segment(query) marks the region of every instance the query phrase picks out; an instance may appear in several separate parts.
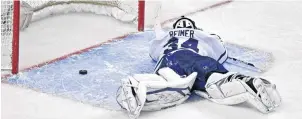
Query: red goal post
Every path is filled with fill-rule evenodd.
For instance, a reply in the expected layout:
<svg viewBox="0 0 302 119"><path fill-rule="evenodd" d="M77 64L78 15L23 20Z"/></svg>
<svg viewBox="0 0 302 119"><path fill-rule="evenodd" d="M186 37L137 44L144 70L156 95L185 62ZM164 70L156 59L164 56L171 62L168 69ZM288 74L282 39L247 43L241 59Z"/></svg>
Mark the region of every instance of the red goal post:
<svg viewBox="0 0 302 119"><path fill-rule="evenodd" d="M145 22L144 24L145 18L145 0L140 0L132 1L126 4L126 0L107 1L89 0L82 1L76 0L65 0L61 1L49 0L48 1L42 0L37 0L31 1L27 3L27 0L23 1L15 0L1 0L1 60L1 72L6 72L14 74L17 74L19 70L19 31L29 26L31 20L36 19L42 19L40 18L32 18L32 14L39 12L44 9L48 10L50 15L55 14L51 10L55 9L55 5L71 5L77 6L74 4L87 4L99 7L99 11L95 11L99 14L104 14L115 18L123 22L132 22L137 24L137 31L144 31ZM29 19L24 19L21 15L20 9L25 6L27 9L29 6L32 13ZM121 12L125 14L129 13L134 17L129 20L129 18L118 18L121 17L117 13ZM81 9L76 12L83 10L83 12L95 12L90 10L84 10L87 8L78 8ZM108 13L104 13L101 11L104 7ZM120 15L123 17L128 15ZM120 9L121 11L115 11ZM48 17L45 15L42 17ZM64 13L67 11L63 11Z"/></svg>

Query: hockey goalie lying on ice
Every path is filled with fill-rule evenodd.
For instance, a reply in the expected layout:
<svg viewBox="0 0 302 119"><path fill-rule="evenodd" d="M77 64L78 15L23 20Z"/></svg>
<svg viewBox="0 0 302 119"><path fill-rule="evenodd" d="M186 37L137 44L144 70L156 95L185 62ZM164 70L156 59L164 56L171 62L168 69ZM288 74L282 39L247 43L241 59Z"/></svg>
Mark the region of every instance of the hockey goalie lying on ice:
<svg viewBox="0 0 302 119"><path fill-rule="evenodd" d="M157 37L152 42L150 49L150 57L157 62L155 69L154 74L136 74L125 79L122 79L122 84L117 93L117 101L123 109L127 110L130 117L134 118L138 117L141 111L148 111L159 110L175 106L184 102L190 95L193 91L198 95L219 104L230 105L241 103L246 101L250 103L262 113L267 113L279 106L281 102L281 98L276 90L276 86L266 79L248 76L234 72L230 72L224 68L223 64L228 57L227 52L219 36L207 33L196 27L194 21L186 17L182 17L173 24L174 29L167 32L161 30L156 32Z"/></svg>

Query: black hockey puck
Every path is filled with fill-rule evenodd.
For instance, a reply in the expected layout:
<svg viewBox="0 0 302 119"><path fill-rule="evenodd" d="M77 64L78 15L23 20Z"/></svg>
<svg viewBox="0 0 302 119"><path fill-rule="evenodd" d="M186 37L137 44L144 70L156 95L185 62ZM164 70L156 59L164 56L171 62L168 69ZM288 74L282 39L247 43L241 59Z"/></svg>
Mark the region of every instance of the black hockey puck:
<svg viewBox="0 0 302 119"><path fill-rule="evenodd" d="M87 73L87 70L79 70L79 74L84 75L88 74Z"/></svg>

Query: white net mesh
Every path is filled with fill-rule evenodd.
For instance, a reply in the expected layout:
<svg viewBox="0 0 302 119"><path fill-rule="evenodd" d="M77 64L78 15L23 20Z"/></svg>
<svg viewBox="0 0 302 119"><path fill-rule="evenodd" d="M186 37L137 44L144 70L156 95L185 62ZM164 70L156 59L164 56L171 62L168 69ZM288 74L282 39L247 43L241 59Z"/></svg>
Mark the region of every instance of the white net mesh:
<svg viewBox="0 0 302 119"><path fill-rule="evenodd" d="M20 4L20 28L21 32L28 27L36 21L42 20L53 16L65 14L70 13L89 13L93 14L113 17L118 20L127 23L133 24L137 24L138 20L138 6L139 8L138 0L117 0L113 1L85 0L65 0L61 1L51 0L22 0ZM13 25L13 0L1 0L1 51L2 56L1 61L1 68L2 74L6 74L10 72L12 67L12 57L11 59L12 51L12 47ZM158 15L157 13L160 8L160 2L156 1L146 1L145 16L144 21L146 26L151 26L155 22L154 18ZM22 37L19 38L22 40Z"/></svg>
<svg viewBox="0 0 302 119"><path fill-rule="evenodd" d="M1 71L4 72L8 72L11 68L11 58L12 46L12 42L13 20L13 2L11 1L1 1L1 45L2 43L1 48Z"/></svg>
<svg viewBox="0 0 302 119"><path fill-rule="evenodd" d="M44 19L51 16L56 15L70 13L77 13L79 12L84 13L91 13L99 15L104 15L113 17L118 20L129 23L137 23L138 13L138 0L124 1L119 0L117 1L109 1L89 0L85 0L81 1L77 0L52 1L43 0L22 0L20 7L20 26L21 30L31 26L29 24L35 21ZM11 70L12 64L11 56L12 54L12 47L13 25L13 0L1 0L1 57L2 55L1 62L1 68L2 74L5 74Z"/></svg>
<svg viewBox="0 0 302 119"><path fill-rule="evenodd" d="M34 12L33 16L32 21L34 21L53 15L69 13L80 12L94 13L95 14L111 16L119 20L126 22L135 22L137 19L138 6L138 2L136 0L134 1L106 1L92 0L80 1L76 0L54 1L40 1L34 0L36 1L23 1L22 5L23 4L26 3L31 6Z"/></svg>

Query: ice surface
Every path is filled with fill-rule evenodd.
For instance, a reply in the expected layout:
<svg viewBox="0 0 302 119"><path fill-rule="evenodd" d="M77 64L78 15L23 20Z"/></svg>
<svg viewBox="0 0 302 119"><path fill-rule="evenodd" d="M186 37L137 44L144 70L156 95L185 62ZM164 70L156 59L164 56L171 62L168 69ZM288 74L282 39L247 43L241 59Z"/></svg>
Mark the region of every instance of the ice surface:
<svg viewBox="0 0 302 119"><path fill-rule="evenodd" d="M87 52L80 54L74 55L66 59L24 72L17 76L8 77L7 83L18 85L46 93L60 96L70 98L74 100L113 110L119 110L120 108L116 102L115 98L117 89L120 84L120 80L132 74L152 73L156 63L149 56L148 51L149 41L155 38L155 33L152 31L145 31L147 32L130 35L122 40L102 45ZM266 64L271 58L269 53L254 50L237 46L233 44L225 43L229 55L235 57L242 56L242 60L244 60L257 65ZM255 75L257 72L250 71L240 67L237 67L231 64L224 64L229 70L244 73L250 75ZM88 75L81 75L77 72L82 69L88 70ZM243 54L251 54L249 55L244 57Z"/></svg>
<svg viewBox="0 0 302 119"><path fill-rule="evenodd" d="M268 71L261 75L274 82L277 86L283 99L283 104L273 112L269 114L262 114L247 104L243 104L234 106L224 106L212 103L205 100L191 102L176 107L156 112L144 113L139 117L142 119L163 119L172 118L176 119L191 118L216 119L235 119L239 118L252 119L302 119L302 105L301 101L302 99L300 86L302 77L301 70L302 72L302 43L301 39L302 35L302 17L300 13L302 10L302 5L301 1L268 1L264 2L240 1L235 1L226 6L190 16L194 19L199 26L206 30L219 34L224 40L245 46L263 50L268 52L272 52L274 59L273 65ZM2 114L1 118L6 119L40 119L44 118L57 119L112 119L121 118L126 119L128 118L125 113L94 107L67 99L63 99L56 96L48 95L34 91L1 83L2 101ZM37 23L46 27L50 27L54 24L59 23L54 21L53 24L47 24ZM87 22L77 21L77 24L87 24ZM41 36L40 39L34 39L37 41L44 37ZM71 35L74 30L71 30L70 33ZM89 18L90 20L98 18ZM78 34L75 38L80 37ZM60 20L67 19L66 17ZM83 25L83 28L88 27ZM51 35L46 36L51 38ZM55 46L60 48L60 45ZM39 31L37 27L36 31ZM60 57L62 54L58 54ZM88 26L93 27L93 25Z"/></svg>

